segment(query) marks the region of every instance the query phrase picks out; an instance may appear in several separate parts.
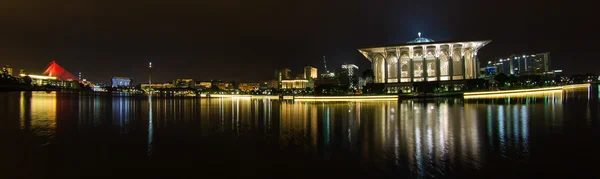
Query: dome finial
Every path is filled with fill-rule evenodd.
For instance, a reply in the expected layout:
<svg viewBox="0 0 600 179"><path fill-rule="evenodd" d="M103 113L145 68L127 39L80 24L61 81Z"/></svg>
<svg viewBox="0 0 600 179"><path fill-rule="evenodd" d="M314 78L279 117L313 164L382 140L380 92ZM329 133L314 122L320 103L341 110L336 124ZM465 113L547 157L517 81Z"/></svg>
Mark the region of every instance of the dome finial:
<svg viewBox="0 0 600 179"><path fill-rule="evenodd" d="M421 37L421 32L418 32L418 36Z"/></svg>

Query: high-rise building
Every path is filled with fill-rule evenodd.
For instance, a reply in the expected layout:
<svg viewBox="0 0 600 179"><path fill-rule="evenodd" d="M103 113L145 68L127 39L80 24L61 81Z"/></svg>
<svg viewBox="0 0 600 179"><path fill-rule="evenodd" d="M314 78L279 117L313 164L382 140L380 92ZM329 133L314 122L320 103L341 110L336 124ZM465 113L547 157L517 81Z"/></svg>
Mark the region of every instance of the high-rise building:
<svg viewBox="0 0 600 179"><path fill-rule="evenodd" d="M548 74L554 71L551 69L550 54L548 51L543 53L529 54L518 55L514 54L510 56L505 58L501 58L495 61L488 61L488 68L495 68L495 74L503 73L507 75L541 75Z"/></svg>
<svg viewBox="0 0 600 179"><path fill-rule="evenodd" d="M310 66L306 66L304 69L304 78L307 79L314 79L318 78L318 75L317 68Z"/></svg>
<svg viewBox="0 0 600 179"><path fill-rule="evenodd" d="M358 71L358 67L356 65L352 64L344 64L343 66L342 64L342 69L345 69L347 74L346 73L348 80L347 78L347 83L348 85L349 83L349 88L354 88L355 86L354 81L355 73ZM340 80L340 82L345 81L346 81L346 80Z"/></svg>
<svg viewBox="0 0 600 179"><path fill-rule="evenodd" d="M111 86L114 87L128 87L132 85L132 79L128 77L113 77L111 81L112 82Z"/></svg>
<svg viewBox="0 0 600 179"><path fill-rule="evenodd" d="M343 70L344 69L347 69L348 71L348 76L353 76L356 74L354 73L358 71L358 66L357 66L353 64L344 64L346 65L342 65Z"/></svg>
<svg viewBox="0 0 600 179"><path fill-rule="evenodd" d="M276 79L281 82L281 80L288 80L292 78L291 75L291 70L288 68L281 68L283 69L279 69L275 70L275 79Z"/></svg>
<svg viewBox="0 0 600 179"><path fill-rule="evenodd" d="M345 68L339 68L334 71L336 79L337 79L339 84L342 85L350 85L351 81L351 76L349 76L349 70Z"/></svg>

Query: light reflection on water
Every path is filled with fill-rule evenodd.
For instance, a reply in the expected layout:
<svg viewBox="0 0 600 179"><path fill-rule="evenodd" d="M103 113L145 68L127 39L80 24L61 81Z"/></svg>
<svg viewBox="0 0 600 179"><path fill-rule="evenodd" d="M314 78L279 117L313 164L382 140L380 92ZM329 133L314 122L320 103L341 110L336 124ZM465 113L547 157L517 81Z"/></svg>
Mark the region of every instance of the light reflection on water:
<svg viewBox="0 0 600 179"><path fill-rule="evenodd" d="M56 124L56 116L57 104L56 93L37 93L33 96L31 93L21 92L20 106L21 106L20 124L22 130L30 131L36 135L42 136L53 137L55 132Z"/></svg>
<svg viewBox="0 0 600 179"><path fill-rule="evenodd" d="M56 143L83 132L101 128L105 134L113 133L131 140L144 141L146 148L137 152L144 153L149 157L168 154L160 153L160 149L169 148L164 141L196 137L211 138L218 135L220 140L225 136L234 143L251 135L254 139L277 145L282 151L299 146L303 152L324 160L338 158L349 158L369 167L375 167L385 171L404 173L418 177L436 177L463 171L478 171L495 162L492 158L497 155L503 158L526 161L530 160L532 133L543 136L564 132L564 104L583 98L587 100L589 94L568 91L560 93L507 98L479 99L450 99L361 102L299 102L264 99L232 98L195 99L189 98L121 97L90 96L69 94L26 92L1 96L5 99L15 95L19 96L19 129L37 137L47 138L40 145ZM599 116L587 103L586 114L589 126L594 124L593 118ZM70 131L69 135L56 135L63 131ZM13 108L3 107L4 112Z"/></svg>

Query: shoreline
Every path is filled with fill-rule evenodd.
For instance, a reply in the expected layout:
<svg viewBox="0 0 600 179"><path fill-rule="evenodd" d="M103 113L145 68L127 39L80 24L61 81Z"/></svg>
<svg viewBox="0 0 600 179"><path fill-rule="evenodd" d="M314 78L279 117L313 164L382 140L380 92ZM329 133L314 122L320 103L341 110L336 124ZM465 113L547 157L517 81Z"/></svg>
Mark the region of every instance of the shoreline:
<svg viewBox="0 0 600 179"><path fill-rule="evenodd" d="M163 98L232 98L255 99L285 100L302 101L383 101L407 99L434 98L462 98L466 99L492 97L508 97L516 95L531 94L553 93L562 91L566 89L585 88L590 87L591 83L586 83L584 84L578 84L527 89L490 91L470 92L454 92L432 93L415 93L393 94L369 95L337 95L333 96L297 95L257 95L235 94L206 94L184 95L151 95L152 97ZM74 90L41 90L0 90L0 92L58 92L84 94L96 96L130 97L146 97L150 95L146 94L134 94L123 92L101 92Z"/></svg>

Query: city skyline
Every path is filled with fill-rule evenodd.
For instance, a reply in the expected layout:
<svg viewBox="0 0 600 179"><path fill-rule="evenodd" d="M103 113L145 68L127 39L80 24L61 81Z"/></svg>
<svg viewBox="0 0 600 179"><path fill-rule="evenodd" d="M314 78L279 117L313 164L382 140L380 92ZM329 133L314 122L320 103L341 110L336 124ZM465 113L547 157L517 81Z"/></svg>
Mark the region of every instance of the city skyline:
<svg viewBox="0 0 600 179"><path fill-rule="evenodd" d="M324 72L322 56L327 56L327 66L337 67L345 63L357 64L362 71L370 68L370 63L355 49L363 46L398 44L413 39L417 32L422 32L424 36L441 41L460 41L478 39L490 39L495 41L479 52L481 64L496 57L529 52L550 52L553 57L553 66L564 70L566 74L581 72L597 73L595 62L591 60L593 51L587 50L592 47L591 29L580 23L592 16L584 4L562 4L555 1L508 1L498 4L491 2L464 2L454 3L442 1L426 2L373 2L361 0L338 2L305 1L296 3L280 3L268 0L250 3L233 1L205 2L179 1L166 5L151 1L112 2L108 1L92 5L85 2L64 2L68 7L55 6L60 3L40 3L33 6L26 2L2 3L5 10L0 16L1 33L4 37L0 45L0 61L1 65L10 64L16 71L23 68L32 73L41 73L48 62L55 60L73 73L82 72L84 77L91 81L109 81L112 76L130 76L140 83L147 80L147 62L153 61L153 81L168 81L172 79L181 78L259 81L271 79L273 69L290 68L293 73L301 73L303 66L310 65Z"/></svg>

